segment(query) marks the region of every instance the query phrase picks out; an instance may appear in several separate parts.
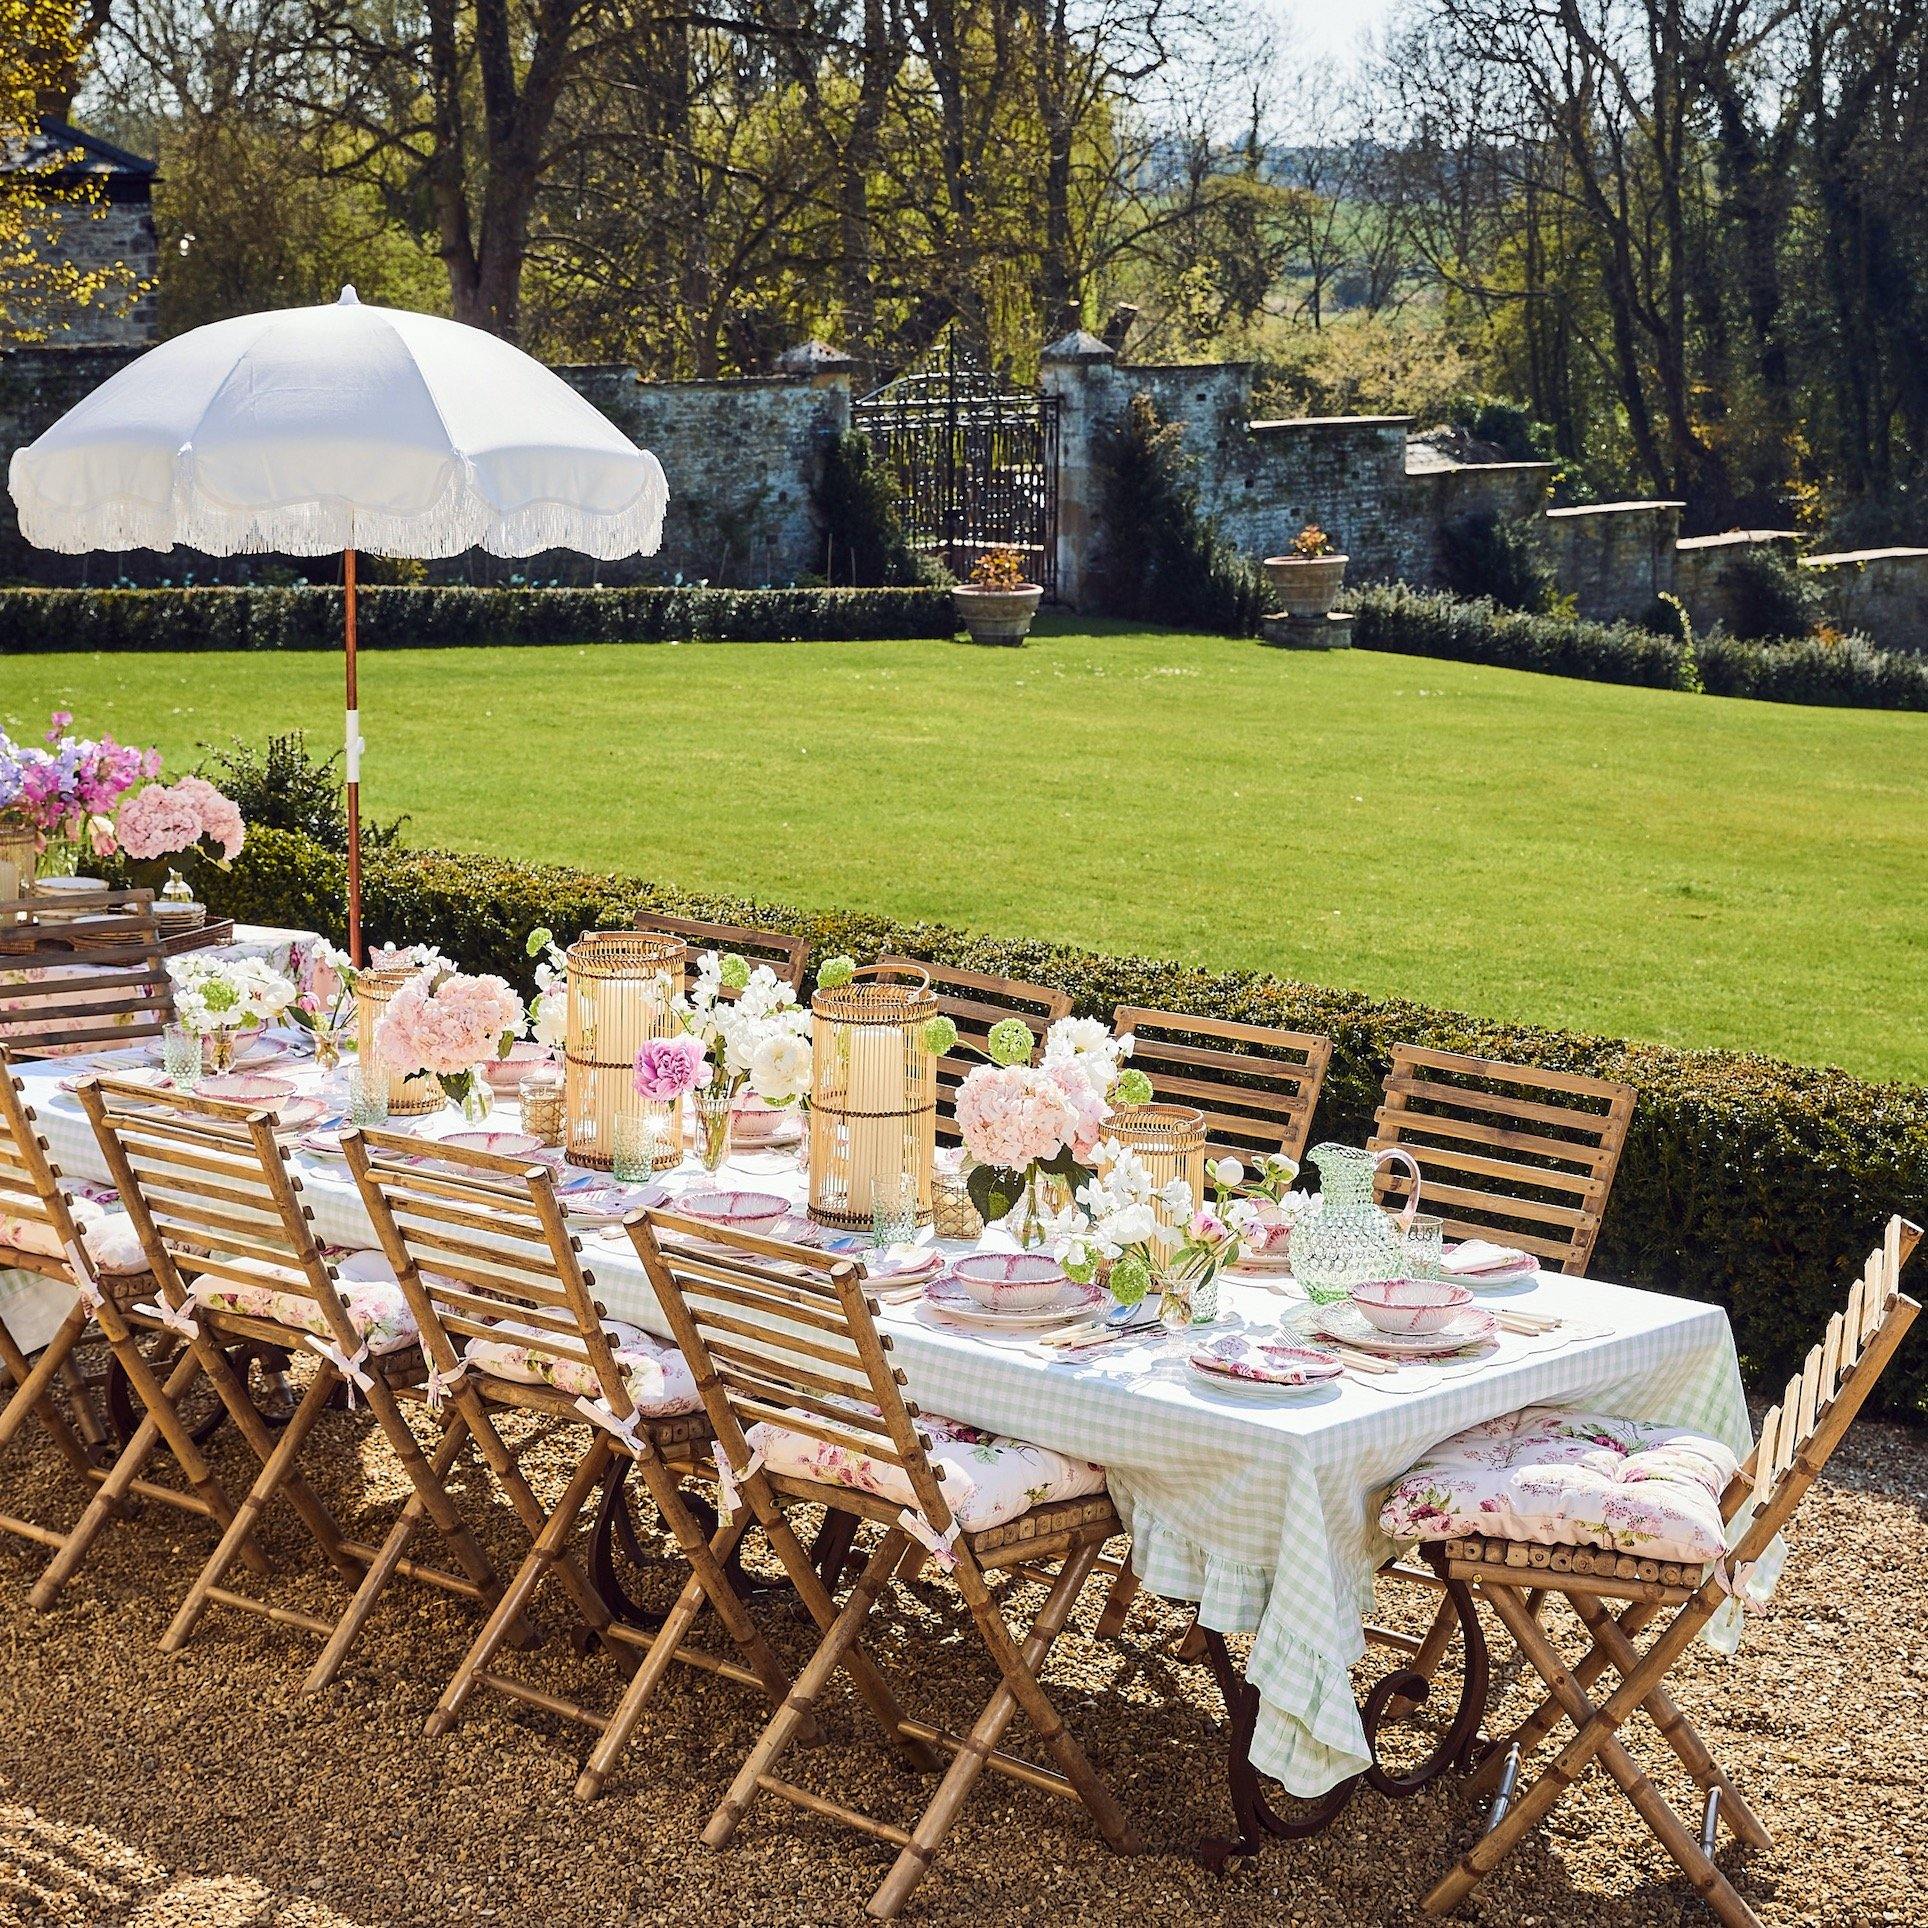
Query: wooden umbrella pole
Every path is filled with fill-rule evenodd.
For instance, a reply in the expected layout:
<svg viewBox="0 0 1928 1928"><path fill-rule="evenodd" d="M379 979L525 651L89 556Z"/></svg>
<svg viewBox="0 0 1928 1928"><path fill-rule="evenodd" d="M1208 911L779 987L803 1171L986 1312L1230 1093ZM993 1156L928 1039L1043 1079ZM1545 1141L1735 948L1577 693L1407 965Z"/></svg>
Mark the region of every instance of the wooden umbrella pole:
<svg viewBox="0 0 1928 1928"><path fill-rule="evenodd" d="M362 961L360 922L360 870L359 767L361 744L358 709L357 652L357 592L356 551L351 548L344 551L346 698L347 922L348 951L351 963L358 968Z"/></svg>

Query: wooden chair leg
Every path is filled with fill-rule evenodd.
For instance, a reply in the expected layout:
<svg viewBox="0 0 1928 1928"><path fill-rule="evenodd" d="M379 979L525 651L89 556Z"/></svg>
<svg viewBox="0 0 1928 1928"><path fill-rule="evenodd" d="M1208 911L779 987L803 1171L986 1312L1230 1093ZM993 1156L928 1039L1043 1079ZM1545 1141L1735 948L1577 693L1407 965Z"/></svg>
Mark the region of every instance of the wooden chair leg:
<svg viewBox="0 0 1928 1928"><path fill-rule="evenodd" d="M263 1465L260 1474L238 1507L232 1522L203 1568L162 1639L162 1651L173 1653L185 1644L205 1610L212 1590L217 1587L270 1500L289 1480L304 1442L340 1379L331 1371L319 1371Z"/></svg>
<svg viewBox="0 0 1928 1928"><path fill-rule="evenodd" d="M1446 1599L1441 1604L1417 1650L1405 1663L1407 1668L1429 1682L1434 1678L1457 1631L1458 1617L1452 1602ZM1420 1703L1411 1697L1399 1696L1388 1702L1385 1718L1398 1721L1411 1714Z"/></svg>
<svg viewBox="0 0 1928 1928"><path fill-rule="evenodd" d="M901 1527L889 1528L792 1689L766 1727L702 1832L702 1840L714 1850L726 1845L756 1797L762 1783L813 1712L816 1701L847 1656L853 1656L863 1625L912 1543ZM809 1570L808 1559L785 1526L784 1530L805 1570Z"/></svg>
<svg viewBox="0 0 1928 1928"><path fill-rule="evenodd" d="M612 1450L606 1437L599 1432L570 1479L554 1510L547 1516L528 1553L452 1677L424 1729L431 1739L447 1732L458 1719L473 1689L520 1620L547 1571L555 1564L568 1537L608 1465Z"/></svg>
<svg viewBox="0 0 1928 1928"><path fill-rule="evenodd" d="M1135 1571L1131 1558L1128 1554L1113 1582L1105 1606L1096 1624L1095 1637L1102 1639L1114 1639L1122 1632L1131 1607L1141 1589L1141 1582Z"/></svg>
<svg viewBox="0 0 1928 1928"><path fill-rule="evenodd" d="M959 1749L888 1875L869 1901L867 1912L880 1921L894 1919L927 1871L974 1784L1016 1713L1021 1707L1113 1848L1133 1852L1138 1844L1125 1815L1036 1679L1103 1549L1096 1541L1069 1554L1022 1648L1018 1647L996 1604L973 1568L966 1584L974 1619L1004 1678Z"/></svg>
<svg viewBox="0 0 1928 1928"><path fill-rule="evenodd" d="M37 1418L70 1466L85 1479L95 1468L84 1444L53 1401L52 1389L88 1320L86 1309L76 1303L41 1353L38 1361L31 1364L0 1319L0 1364L16 1391L0 1412L0 1451L5 1449L30 1414Z"/></svg>
<svg viewBox="0 0 1928 1928"><path fill-rule="evenodd" d="M1557 1695L1549 1692L1534 1710L1508 1735L1505 1745L1518 1745L1524 1754L1531 1754L1558 1728L1564 1718ZM1569 1670L1582 1691L1590 1689L1606 1671L1610 1663L1605 1648L1596 1640L1586 1655ZM1656 1618L1660 1610L1656 1604L1642 1602L1633 1605L1617 1618L1617 1624L1628 1634L1639 1632ZM1495 1749L1496 1756L1505 1750Z"/></svg>

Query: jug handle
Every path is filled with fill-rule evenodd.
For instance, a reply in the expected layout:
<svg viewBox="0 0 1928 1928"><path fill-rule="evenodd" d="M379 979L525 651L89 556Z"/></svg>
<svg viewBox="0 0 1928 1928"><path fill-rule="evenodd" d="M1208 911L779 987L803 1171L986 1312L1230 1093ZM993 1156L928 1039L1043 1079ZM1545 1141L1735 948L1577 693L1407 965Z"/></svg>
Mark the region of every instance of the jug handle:
<svg viewBox="0 0 1928 1928"><path fill-rule="evenodd" d="M1408 1199L1398 1215L1397 1222L1402 1233L1409 1230L1418 1210L1422 1184L1421 1170L1413 1156L1402 1147L1386 1147L1375 1154L1375 1167L1381 1167L1392 1161L1402 1161L1412 1176Z"/></svg>

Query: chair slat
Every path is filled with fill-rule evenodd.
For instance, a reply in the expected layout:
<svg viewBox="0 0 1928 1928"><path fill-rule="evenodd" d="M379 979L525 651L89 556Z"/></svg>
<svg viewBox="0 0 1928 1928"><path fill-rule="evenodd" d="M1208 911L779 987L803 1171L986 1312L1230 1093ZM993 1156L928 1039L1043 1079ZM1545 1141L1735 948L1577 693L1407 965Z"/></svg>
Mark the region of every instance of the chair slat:
<svg viewBox="0 0 1928 1928"><path fill-rule="evenodd" d="M1802 1372L1796 1438L1803 1443L1812 1436L1820 1403L1823 1347L1819 1342L1809 1350Z"/></svg>
<svg viewBox="0 0 1928 1928"><path fill-rule="evenodd" d="M637 930L663 933L682 937L692 952L713 949L724 954L739 953L752 963L768 965L780 979L800 993L807 970L809 939L798 935L764 928L678 917L646 909L636 912L632 925ZM738 994L725 988L722 996L732 1001Z"/></svg>

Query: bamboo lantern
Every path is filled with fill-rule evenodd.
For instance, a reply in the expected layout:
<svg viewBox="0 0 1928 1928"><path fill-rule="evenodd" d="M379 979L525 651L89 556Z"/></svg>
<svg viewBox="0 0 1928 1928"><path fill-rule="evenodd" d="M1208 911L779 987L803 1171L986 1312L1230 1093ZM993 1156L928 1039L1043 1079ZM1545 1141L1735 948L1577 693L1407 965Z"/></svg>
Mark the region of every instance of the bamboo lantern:
<svg viewBox="0 0 1928 1928"><path fill-rule="evenodd" d="M600 1170L613 1169L617 1119L641 1116L647 1103L634 1088L635 1059L645 1043L680 1033L671 1002L683 989L687 950L682 939L649 931L584 932L566 954L567 1012L564 1051L564 1149L567 1162ZM670 1110L669 1129L658 1142L655 1167L666 1170L681 1162L683 1111L680 1099Z"/></svg>
<svg viewBox="0 0 1928 1928"><path fill-rule="evenodd" d="M33 890L38 858L37 834L30 828L0 827L0 902L11 902L29 896Z"/></svg>
<svg viewBox="0 0 1928 1928"><path fill-rule="evenodd" d="M375 1027L393 996L422 972L417 964L362 969L355 983L358 1060L364 1068L378 1061ZM406 1074L391 1068L387 1069L388 1109L390 1117L428 1114L443 1108L447 1098L435 1075L424 1071Z"/></svg>
<svg viewBox="0 0 1928 1928"><path fill-rule="evenodd" d="M916 1181L918 1224L931 1223L938 1061L924 1043L923 1029L939 1010L926 973L898 967L874 966L858 971L850 982L813 993L813 1083L810 1131L810 1217L820 1223L848 1230L871 1225L874 1192L879 1180L910 1176Z"/></svg>
<svg viewBox="0 0 1928 1928"><path fill-rule="evenodd" d="M1160 1189L1177 1177L1190 1185L1194 1209L1205 1203L1205 1118L1202 1110L1182 1105L1153 1103L1115 1111L1105 1127L1106 1137L1137 1154L1147 1170L1153 1189ZM1156 1202L1154 1212L1165 1229L1184 1237L1189 1221ZM1101 1155L1100 1170L1107 1169Z"/></svg>

